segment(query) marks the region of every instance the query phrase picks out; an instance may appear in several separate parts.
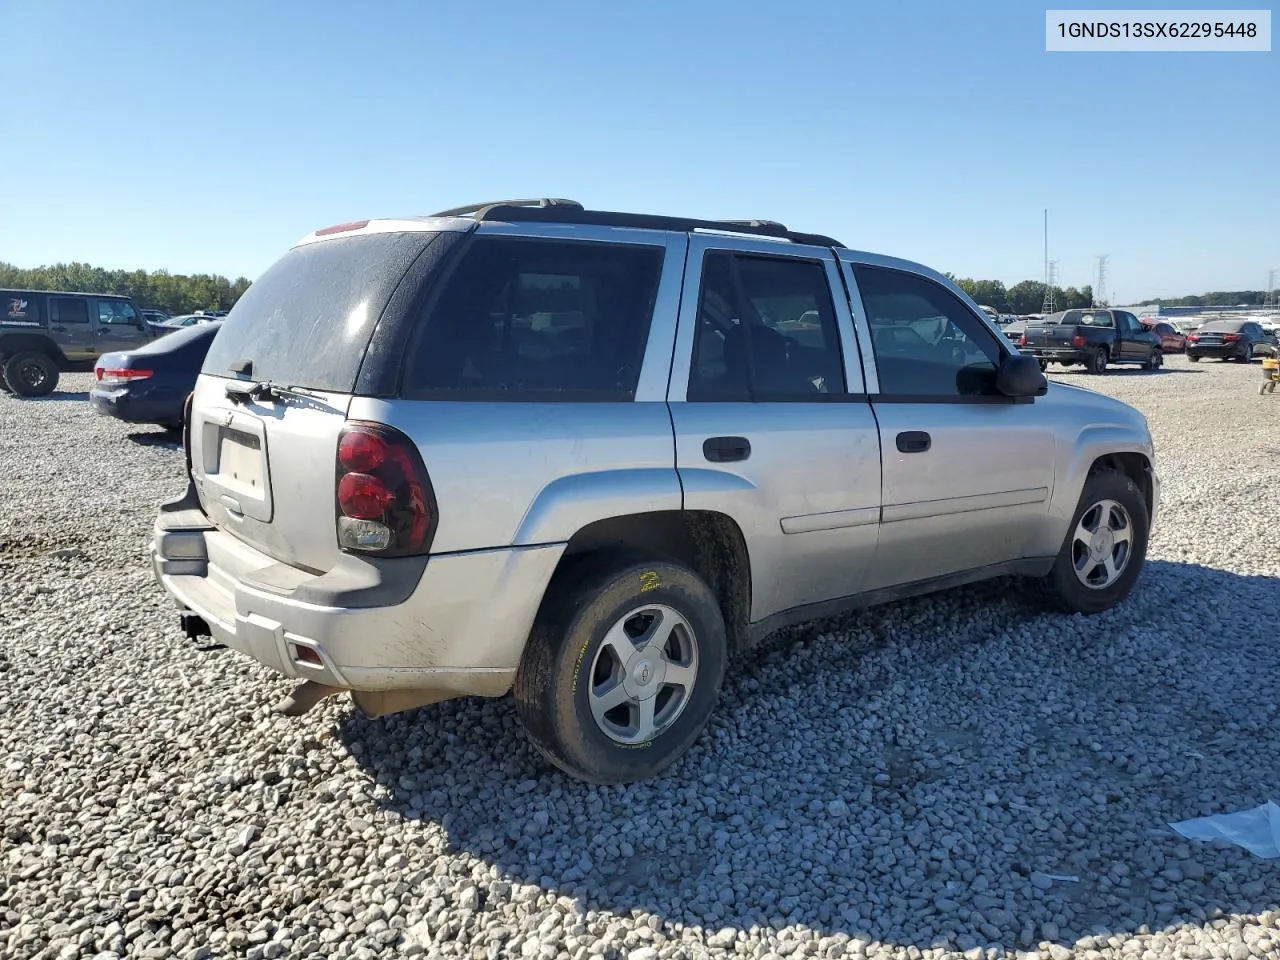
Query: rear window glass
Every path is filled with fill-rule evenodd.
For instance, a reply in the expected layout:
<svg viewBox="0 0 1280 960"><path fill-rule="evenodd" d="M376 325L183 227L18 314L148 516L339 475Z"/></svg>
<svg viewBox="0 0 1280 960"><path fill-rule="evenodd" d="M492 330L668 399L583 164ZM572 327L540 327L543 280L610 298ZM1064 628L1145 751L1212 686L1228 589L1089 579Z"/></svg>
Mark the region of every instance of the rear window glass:
<svg viewBox="0 0 1280 960"><path fill-rule="evenodd" d="M635 395L664 257L662 246L495 237L475 239L449 276L421 326L406 373L404 395L426 398L532 400L629 400Z"/></svg>
<svg viewBox="0 0 1280 960"><path fill-rule="evenodd" d="M1239 332L1245 327L1245 322L1241 321L1233 321L1220 320L1206 322L1199 328L1200 332Z"/></svg>
<svg viewBox="0 0 1280 960"><path fill-rule="evenodd" d="M371 234L333 239L293 248L249 287L228 315L204 362L203 373L224 377L237 376L233 369L250 362L246 378L337 392L352 391L371 336L385 306L409 266L436 234L408 232Z"/></svg>
<svg viewBox="0 0 1280 960"><path fill-rule="evenodd" d="M1111 314L1106 311L1088 311L1075 310L1066 312L1058 322L1065 325L1079 325L1103 327L1115 327L1115 322Z"/></svg>

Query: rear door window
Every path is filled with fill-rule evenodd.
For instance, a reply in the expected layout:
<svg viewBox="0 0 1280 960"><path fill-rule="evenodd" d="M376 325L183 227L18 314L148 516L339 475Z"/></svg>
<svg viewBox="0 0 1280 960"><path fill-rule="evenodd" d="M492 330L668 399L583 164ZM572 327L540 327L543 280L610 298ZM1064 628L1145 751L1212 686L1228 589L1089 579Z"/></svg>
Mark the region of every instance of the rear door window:
<svg viewBox="0 0 1280 960"><path fill-rule="evenodd" d="M50 324L89 324L89 311L87 302L83 299L63 297L51 297L48 302L50 318Z"/></svg>
<svg viewBox="0 0 1280 960"><path fill-rule="evenodd" d="M410 350L402 395L420 399L497 400L568 400L627 401L635 395L666 249L658 246L506 237L478 237L473 239L423 317Z"/></svg>
<svg viewBox="0 0 1280 960"><path fill-rule="evenodd" d="M835 314L825 270L820 261L714 252L704 258L698 318L688 396L689 401L748 402L821 400L845 392L845 382Z"/></svg>

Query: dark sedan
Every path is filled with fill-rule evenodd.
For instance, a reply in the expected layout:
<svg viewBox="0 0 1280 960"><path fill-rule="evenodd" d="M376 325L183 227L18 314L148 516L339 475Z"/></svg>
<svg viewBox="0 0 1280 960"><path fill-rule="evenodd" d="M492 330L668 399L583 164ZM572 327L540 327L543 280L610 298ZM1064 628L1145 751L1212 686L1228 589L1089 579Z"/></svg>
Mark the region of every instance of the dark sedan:
<svg viewBox="0 0 1280 960"><path fill-rule="evenodd" d="M1187 336L1186 352L1188 360L1195 362L1204 357L1226 360L1231 359L1246 363L1251 363L1257 346L1261 344L1265 347L1261 352L1266 352L1267 338L1261 325L1255 321L1238 319L1209 320Z"/></svg>
<svg viewBox="0 0 1280 960"><path fill-rule="evenodd" d="M95 366L96 381L90 392L90 404L100 413L133 423L157 424L172 430L181 430L186 397L193 389L210 345L221 328L221 324L200 324L179 329L136 350L102 354Z"/></svg>

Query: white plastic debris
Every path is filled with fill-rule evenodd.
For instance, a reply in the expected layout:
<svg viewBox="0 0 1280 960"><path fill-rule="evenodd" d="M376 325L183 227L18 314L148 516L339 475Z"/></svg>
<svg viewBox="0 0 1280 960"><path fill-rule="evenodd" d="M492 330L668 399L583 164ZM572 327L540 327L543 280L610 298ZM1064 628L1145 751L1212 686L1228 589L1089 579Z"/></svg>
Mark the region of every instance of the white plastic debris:
<svg viewBox="0 0 1280 960"><path fill-rule="evenodd" d="M1192 819L1169 824L1175 831L1186 838L1204 841L1223 840L1244 848L1256 856L1266 859L1280 858L1280 807L1270 801L1250 810Z"/></svg>

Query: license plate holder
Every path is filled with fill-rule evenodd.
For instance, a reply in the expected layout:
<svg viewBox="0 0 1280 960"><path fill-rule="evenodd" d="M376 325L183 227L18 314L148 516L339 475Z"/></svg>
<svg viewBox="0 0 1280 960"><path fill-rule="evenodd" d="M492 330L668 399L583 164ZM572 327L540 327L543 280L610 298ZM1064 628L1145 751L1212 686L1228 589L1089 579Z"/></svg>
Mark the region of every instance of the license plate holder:
<svg viewBox="0 0 1280 960"><path fill-rule="evenodd" d="M265 498L262 446L260 437L225 427L219 432L217 482L226 489L243 493L260 500Z"/></svg>

